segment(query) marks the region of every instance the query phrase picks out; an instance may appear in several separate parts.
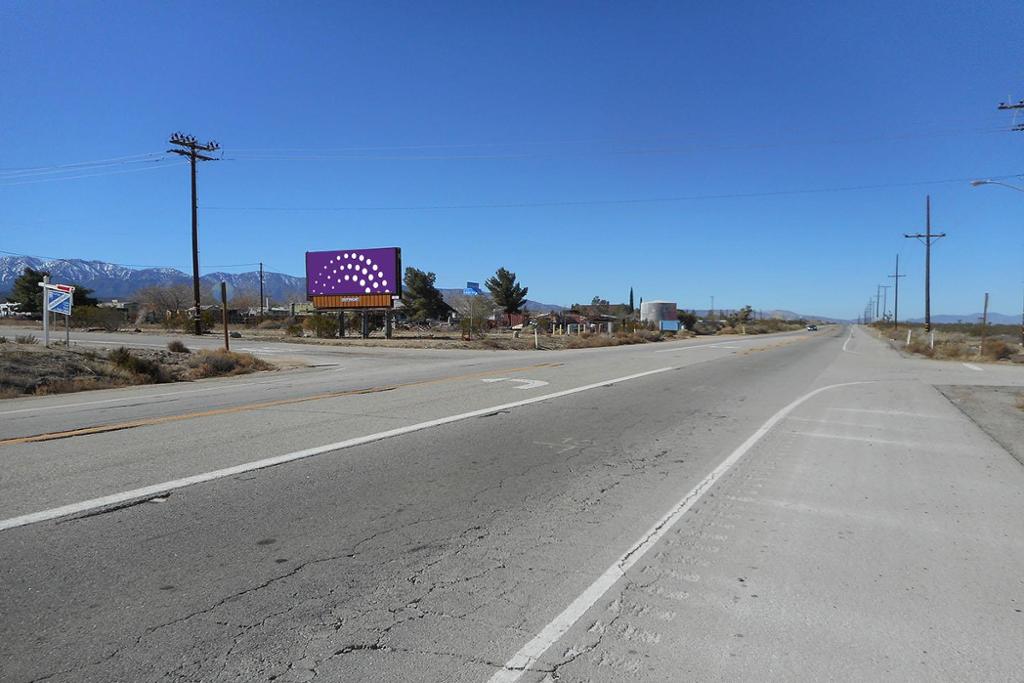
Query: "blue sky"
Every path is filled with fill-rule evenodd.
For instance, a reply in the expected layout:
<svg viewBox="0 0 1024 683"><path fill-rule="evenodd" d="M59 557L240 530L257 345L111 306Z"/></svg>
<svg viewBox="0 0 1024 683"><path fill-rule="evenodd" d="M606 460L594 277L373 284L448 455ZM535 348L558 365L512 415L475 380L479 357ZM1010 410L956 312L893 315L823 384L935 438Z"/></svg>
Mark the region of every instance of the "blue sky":
<svg viewBox="0 0 1024 683"><path fill-rule="evenodd" d="M169 133L179 130L221 142L224 160L200 166L202 271L264 261L270 269L301 275L305 250L401 245L405 264L436 272L445 287L483 279L501 265L516 271L534 299L553 303L626 298L630 285L642 297L671 299L691 308L751 306L855 317L902 256L901 312L923 312L923 247L901 233L923 229L925 194L932 194L934 227L950 233L933 251L933 313L976 312L988 290L994 311L1018 312L1024 285L1024 194L999 187L971 188L966 179L1024 174L1024 133L1008 132L1013 119L995 105L1024 97L1024 78L1017 49L1023 20L1019 1L988 2L338 3L164 3L6 2L0 6L0 150L0 251L190 269L188 168L164 154ZM150 154L101 165L26 172L23 169Z"/></svg>

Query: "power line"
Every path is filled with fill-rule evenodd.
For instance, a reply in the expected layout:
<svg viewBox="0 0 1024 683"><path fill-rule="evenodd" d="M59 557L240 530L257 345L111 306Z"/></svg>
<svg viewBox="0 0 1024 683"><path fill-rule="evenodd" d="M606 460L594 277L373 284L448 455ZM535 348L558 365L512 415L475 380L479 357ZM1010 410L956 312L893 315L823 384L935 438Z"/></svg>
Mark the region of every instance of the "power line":
<svg viewBox="0 0 1024 683"><path fill-rule="evenodd" d="M808 194L869 190L969 182L972 178L960 178L893 183L760 192L709 194L668 197L524 202L436 205L384 206L287 207L263 206L202 206L206 210L214 211L321 212L348 211L403 211L526 208L560 207L662 203L705 200L759 198ZM1018 178L1018 174L991 176L992 180Z"/></svg>
<svg viewBox="0 0 1024 683"><path fill-rule="evenodd" d="M57 176L27 180L19 180L16 182L4 182L5 179L0 178L0 187L10 187L31 184L88 178L102 177L106 176L155 170L179 165L179 163L169 162L165 159L154 159L145 163L154 165L148 165L142 168L134 168L68 176Z"/></svg>
<svg viewBox="0 0 1024 683"><path fill-rule="evenodd" d="M746 151L778 148L871 143L954 136L966 133L973 134L1002 133L1009 129L1004 126L963 131L952 131L928 133L908 133L890 136L788 141L740 144L704 144L688 143L681 146L637 147L621 149L552 153L537 153L511 152L491 154L485 153L473 154L387 155L356 153L394 149L445 149L530 146L530 143L502 145L485 143L480 145L426 146L324 149L312 148L227 150L227 160L236 161L464 161L563 158L588 158L600 156L666 156L690 154L703 150L716 151Z"/></svg>
<svg viewBox="0 0 1024 683"><path fill-rule="evenodd" d="M82 167L98 165L107 165L135 160L141 160L145 158L154 158L163 155L159 152L149 152L149 153L130 155L125 156L94 160L42 166L18 168L10 168L0 169L0 175L15 175L24 173L45 172L55 172L70 169L78 169Z"/></svg>

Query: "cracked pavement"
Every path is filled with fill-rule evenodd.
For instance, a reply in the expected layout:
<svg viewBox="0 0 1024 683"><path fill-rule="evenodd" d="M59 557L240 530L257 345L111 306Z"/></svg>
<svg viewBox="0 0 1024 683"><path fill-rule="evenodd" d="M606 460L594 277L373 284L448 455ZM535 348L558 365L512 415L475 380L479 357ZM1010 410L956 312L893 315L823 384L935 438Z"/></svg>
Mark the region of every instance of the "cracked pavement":
<svg viewBox="0 0 1024 683"><path fill-rule="evenodd" d="M755 354L723 349L664 373L176 490L168 497L98 514L11 529L0 535L0 668L10 681L216 681L485 681L775 411L814 387L855 378L899 380L813 400L778 425L525 673L522 680L644 680L792 678L991 677L1010 671L1006 655L1022 635L1021 544L1009 533L1024 510L1024 469L931 388L928 366L907 363L864 337L857 356L841 354L844 337L832 332ZM347 398L369 406L358 411L323 401L324 416L353 421L355 413L398 415L439 402L438 395L407 391ZM621 354L580 354L581 362L549 370L553 383L568 370L581 385L616 357L640 370L660 362L633 349ZM163 431L148 429L71 439L86 460L92 447L129 446L146 433L158 440ZM896 425L866 406L879 405L943 417L934 436L918 420ZM66 445L49 450L37 444L32 457L60 461ZM211 427L248 429L250 417L235 415ZM192 449L217 431L175 437ZM310 440L320 439L328 424L302 422ZM293 419L294 412L270 412L266 421ZM451 393L481 392L477 380ZM913 647L931 652L901 659ZM944 370L941 384L958 381ZM295 442L302 430L284 432Z"/></svg>

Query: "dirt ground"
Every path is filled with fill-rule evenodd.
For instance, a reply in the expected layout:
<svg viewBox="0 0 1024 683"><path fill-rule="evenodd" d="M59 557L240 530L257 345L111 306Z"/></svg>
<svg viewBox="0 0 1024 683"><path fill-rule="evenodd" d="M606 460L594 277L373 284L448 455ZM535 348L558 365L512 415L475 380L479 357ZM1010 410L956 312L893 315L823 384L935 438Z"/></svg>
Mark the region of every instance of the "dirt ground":
<svg viewBox="0 0 1024 683"><path fill-rule="evenodd" d="M1024 391L1019 387L975 386L943 386L938 388L947 398L994 440L1002 446L1024 465Z"/></svg>
<svg viewBox="0 0 1024 683"><path fill-rule="evenodd" d="M0 344L0 399L28 395L42 395L143 384L186 381L208 377L242 374L275 367L250 355L207 351L177 353L165 350L124 347L110 351L53 346L48 349L39 344L16 343L10 340Z"/></svg>

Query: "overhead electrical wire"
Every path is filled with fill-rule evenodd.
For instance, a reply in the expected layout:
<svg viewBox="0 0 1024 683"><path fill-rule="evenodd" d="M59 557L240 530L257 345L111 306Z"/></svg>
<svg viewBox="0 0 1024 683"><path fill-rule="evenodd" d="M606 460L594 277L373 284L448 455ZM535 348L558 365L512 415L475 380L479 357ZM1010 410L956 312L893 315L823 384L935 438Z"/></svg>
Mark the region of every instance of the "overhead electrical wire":
<svg viewBox="0 0 1024 683"><path fill-rule="evenodd" d="M215 211L313 212L453 210L558 207L662 203L707 200L756 198L869 190L954 183L966 183L981 176L995 180L1017 178L1019 174L1004 175L978 175L973 177L876 184L740 193L702 194L662 197L579 200L555 200L551 201L432 205L388 206L285 207L263 206L201 206L204 210Z"/></svg>

